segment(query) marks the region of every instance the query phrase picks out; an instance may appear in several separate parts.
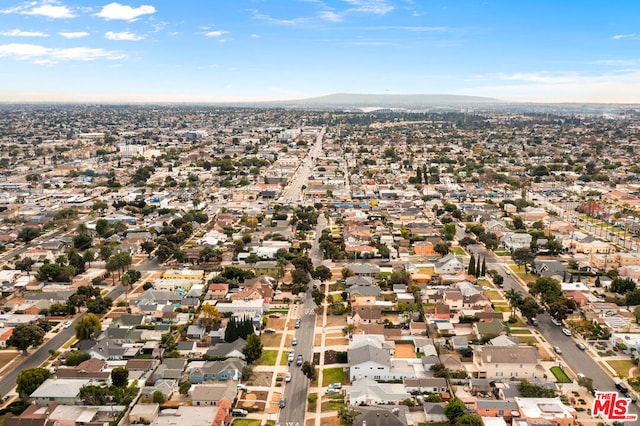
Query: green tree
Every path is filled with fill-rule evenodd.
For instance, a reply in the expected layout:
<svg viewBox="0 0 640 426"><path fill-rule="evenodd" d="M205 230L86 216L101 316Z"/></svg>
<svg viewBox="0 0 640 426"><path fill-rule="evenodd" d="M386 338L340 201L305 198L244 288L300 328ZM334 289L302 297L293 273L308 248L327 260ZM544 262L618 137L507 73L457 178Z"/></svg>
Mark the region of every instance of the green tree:
<svg viewBox="0 0 640 426"><path fill-rule="evenodd" d="M321 265L320 264L312 273L312 277L319 280L323 282L330 280L332 276L332 274L331 270L327 266Z"/></svg>
<svg viewBox="0 0 640 426"><path fill-rule="evenodd" d="M552 303L561 299L562 293L561 286L558 280L548 277L538 277L535 282L530 289L530 294L535 296L540 295L540 298L543 303L548 304Z"/></svg>
<svg viewBox="0 0 640 426"><path fill-rule="evenodd" d="M75 326L75 335L78 340L85 340L92 339L97 331L101 330L101 324L100 320L97 315L90 313L80 318L77 322Z"/></svg>
<svg viewBox="0 0 640 426"><path fill-rule="evenodd" d="M245 355L247 363L251 363L256 360L259 359L262 354L263 346L260 337L254 333L247 337L247 342L242 349L242 353Z"/></svg>
<svg viewBox="0 0 640 426"><path fill-rule="evenodd" d="M449 419L449 421L453 422L465 413L465 407L463 402L457 398L453 398L450 402L446 404L444 408L444 412L445 416Z"/></svg>
<svg viewBox="0 0 640 426"><path fill-rule="evenodd" d="M313 380L314 380L316 375L314 366L309 361L305 361L302 365L301 369L303 373L308 379Z"/></svg>
<svg viewBox="0 0 640 426"><path fill-rule="evenodd" d="M511 288L504 293L505 300L507 300L511 309L511 315L514 316L517 308L519 307L523 300L523 296L522 293L514 288Z"/></svg>
<svg viewBox="0 0 640 426"><path fill-rule="evenodd" d="M640 305L639 305L634 308L633 313L634 316L637 324L640 324Z"/></svg>
<svg viewBox="0 0 640 426"><path fill-rule="evenodd" d="M89 359L91 359L91 355L85 351L79 351L75 350L67 353L65 360L65 365L70 366L76 366Z"/></svg>
<svg viewBox="0 0 640 426"><path fill-rule="evenodd" d="M36 227L27 226L23 228L22 228L20 232L18 234L17 239L24 242L29 242L33 240L41 235L41 233L40 229Z"/></svg>
<svg viewBox="0 0 640 426"><path fill-rule="evenodd" d="M356 417L361 413L349 407L343 406L338 409L338 416L342 426L353 426Z"/></svg>
<svg viewBox="0 0 640 426"><path fill-rule="evenodd" d="M513 219L513 225L516 230L523 230L525 229L525 225L523 220L521 216L515 216Z"/></svg>
<svg viewBox="0 0 640 426"><path fill-rule="evenodd" d="M7 345L15 347L26 355L28 347L41 345L45 335L44 329L36 325L26 324L17 326L13 329L13 333L7 341Z"/></svg>
<svg viewBox="0 0 640 426"><path fill-rule="evenodd" d="M153 392L152 397L152 401L153 403L162 404L165 402L165 398L163 394L160 390L157 390Z"/></svg>
<svg viewBox="0 0 640 426"><path fill-rule="evenodd" d="M450 243L448 242L440 242L434 245L434 251L442 256L444 256L448 254L450 250Z"/></svg>
<svg viewBox="0 0 640 426"><path fill-rule="evenodd" d="M516 265L521 266L525 266L525 271L528 264L529 265L532 264L535 258L535 254L529 248L523 247L525 248L520 248L516 249L512 252L511 256Z"/></svg>
<svg viewBox="0 0 640 426"><path fill-rule="evenodd" d="M471 254L467 271L467 274L471 276L475 276L476 270L476 262L475 258L473 254Z"/></svg>
<svg viewBox="0 0 640 426"><path fill-rule="evenodd" d="M556 396L556 392L552 389L530 383L526 380L521 382L516 386L518 391L523 397L532 398L550 398Z"/></svg>
<svg viewBox="0 0 640 426"><path fill-rule="evenodd" d="M522 301L518 307L522 315L526 318L533 318L543 311L542 310L539 305L537 301L531 296L526 296Z"/></svg>
<svg viewBox="0 0 640 426"><path fill-rule="evenodd" d="M190 390L192 385L189 381L185 381L185 382L180 383L179 388L179 393L182 395L188 395L188 391Z"/></svg>
<svg viewBox="0 0 640 426"><path fill-rule="evenodd" d="M126 367L114 367L111 372L111 381L114 387L123 388L128 385L129 371Z"/></svg>
<svg viewBox="0 0 640 426"><path fill-rule="evenodd" d="M469 413L465 413L458 417L455 422L455 426L483 426L483 422L481 418L474 414Z"/></svg>
<svg viewBox="0 0 640 426"><path fill-rule="evenodd" d="M629 291L636 289L636 285L632 278L617 278L612 281L610 288L610 291L623 295Z"/></svg>
<svg viewBox="0 0 640 426"><path fill-rule="evenodd" d="M49 378L52 376L49 370L45 368L35 367L37 368L30 368L22 370L19 374L16 380L17 389L16 390L21 397L26 400L33 392Z"/></svg>

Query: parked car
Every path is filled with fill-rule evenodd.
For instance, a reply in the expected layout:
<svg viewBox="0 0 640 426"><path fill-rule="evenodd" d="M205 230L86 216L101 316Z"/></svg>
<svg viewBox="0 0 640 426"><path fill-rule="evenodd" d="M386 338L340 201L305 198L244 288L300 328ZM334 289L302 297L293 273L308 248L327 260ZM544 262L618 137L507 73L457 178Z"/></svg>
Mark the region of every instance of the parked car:
<svg viewBox="0 0 640 426"><path fill-rule="evenodd" d="M628 387L622 383L616 383L615 386L620 392L624 393L628 393L629 391Z"/></svg>
<svg viewBox="0 0 640 426"><path fill-rule="evenodd" d="M264 332L267 333L275 333L276 331L275 329L271 328L268 328L264 329Z"/></svg>
<svg viewBox="0 0 640 426"><path fill-rule="evenodd" d="M342 387L342 383L337 382L329 385L328 387L334 389L341 389Z"/></svg>
<svg viewBox="0 0 640 426"><path fill-rule="evenodd" d="M282 398L279 402L279 408L282 409L286 407L286 398Z"/></svg>
<svg viewBox="0 0 640 426"><path fill-rule="evenodd" d="M565 328L563 328L561 332L567 336L571 336L572 335L571 331Z"/></svg>
<svg viewBox="0 0 640 426"><path fill-rule="evenodd" d="M291 381L291 373L289 372L287 372L285 378L285 382L288 383Z"/></svg>
<svg viewBox="0 0 640 426"><path fill-rule="evenodd" d="M337 394L341 392L341 390L339 389L333 388L329 388L326 390L326 394L328 395L333 394Z"/></svg>
<svg viewBox="0 0 640 426"><path fill-rule="evenodd" d="M578 349L582 350L583 351L587 350L586 349L586 347L581 343L577 343L576 345Z"/></svg>
<svg viewBox="0 0 640 426"><path fill-rule="evenodd" d="M72 322L70 321L66 321L64 324L64 328L69 328L72 324Z"/></svg>
<svg viewBox="0 0 640 426"><path fill-rule="evenodd" d="M237 390L239 391L243 391L247 392L248 391L248 387L246 385L242 384L238 383L240 384L237 384Z"/></svg>
<svg viewBox="0 0 640 426"><path fill-rule="evenodd" d="M556 353L558 354L562 354L562 352L561 348L557 347L559 346L554 346L553 348Z"/></svg>
<svg viewBox="0 0 640 426"><path fill-rule="evenodd" d="M231 414L235 417L246 417L248 413L248 411L243 409L232 409Z"/></svg>
<svg viewBox="0 0 640 426"><path fill-rule="evenodd" d="M297 367L298 366L301 366L303 363L303 359L302 355L298 355L296 362Z"/></svg>
<svg viewBox="0 0 640 426"><path fill-rule="evenodd" d="M288 358L288 362L292 362L294 361L294 357L295 357L293 352L289 352Z"/></svg>
<svg viewBox="0 0 640 426"><path fill-rule="evenodd" d="M624 396L629 399L630 399L632 403L636 403L637 402L637 398L633 395L629 393L625 393Z"/></svg>
<svg viewBox="0 0 640 426"><path fill-rule="evenodd" d="M291 344L293 345L291 346L296 346L297 344L297 339L295 338L293 338Z"/></svg>
<svg viewBox="0 0 640 426"><path fill-rule="evenodd" d="M555 325L557 326L561 326L562 324L563 323L559 320L555 318L552 318L551 322Z"/></svg>

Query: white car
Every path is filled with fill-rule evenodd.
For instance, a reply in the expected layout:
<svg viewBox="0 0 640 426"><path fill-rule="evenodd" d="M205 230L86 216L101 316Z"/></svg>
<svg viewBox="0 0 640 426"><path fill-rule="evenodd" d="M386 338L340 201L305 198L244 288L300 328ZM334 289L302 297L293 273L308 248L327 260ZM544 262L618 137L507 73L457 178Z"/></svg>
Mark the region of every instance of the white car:
<svg viewBox="0 0 640 426"><path fill-rule="evenodd" d="M291 343L293 345L291 346L296 346L297 344L297 340L298 339L294 338Z"/></svg>
<svg viewBox="0 0 640 426"><path fill-rule="evenodd" d="M293 362L294 360L294 353L292 352L290 352L288 356L288 362Z"/></svg>
<svg viewBox="0 0 640 426"><path fill-rule="evenodd" d="M565 328L563 328L561 332L567 336L571 336L572 335L571 331Z"/></svg>
<svg viewBox="0 0 640 426"><path fill-rule="evenodd" d="M555 325L557 326L561 326L562 324L563 323L559 320L555 318L552 318L551 322Z"/></svg>
<svg viewBox="0 0 640 426"><path fill-rule="evenodd" d="M285 382L288 383L291 381L291 373L289 372L287 372L285 378Z"/></svg>
<svg viewBox="0 0 640 426"><path fill-rule="evenodd" d="M70 321L66 321L64 324L64 328L69 328L72 324L72 322Z"/></svg>

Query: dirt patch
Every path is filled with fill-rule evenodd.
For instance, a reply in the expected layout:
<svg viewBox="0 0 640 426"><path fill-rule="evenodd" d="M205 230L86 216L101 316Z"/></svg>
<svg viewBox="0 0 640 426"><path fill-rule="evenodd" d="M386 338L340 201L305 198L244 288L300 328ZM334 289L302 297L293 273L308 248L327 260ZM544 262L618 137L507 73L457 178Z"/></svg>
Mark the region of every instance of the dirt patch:
<svg viewBox="0 0 640 426"><path fill-rule="evenodd" d="M247 382L247 385L254 386L271 386L273 373L271 372L254 372L251 376Z"/></svg>
<svg viewBox="0 0 640 426"><path fill-rule="evenodd" d="M282 331L284 328L286 321L286 317L283 317L279 318L268 318L267 321L267 328L273 328L273 329Z"/></svg>
<svg viewBox="0 0 640 426"><path fill-rule="evenodd" d="M326 352L325 350L324 361L325 365L333 364L337 364L338 363L337 354L339 352L332 350L327 350Z"/></svg>
<svg viewBox="0 0 640 426"><path fill-rule="evenodd" d="M340 418L336 416L332 417L325 417L321 418L321 423L320 421L321 426L339 426L341 425Z"/></svg>
<svg viewBox="0 0 640 426"><path fill-rule="evenodd" d="M344 337L327 337L325 341L325 342L327 346L342 345L348 345L348 340Z"/></svg>
<svg viewBox="0 0 640 426"><path fill-rule="evenodd" d="M314 346L320 346L322 342L322 334L316 334L314 338Z"/></svg>
<svg viewBox="0 0 640 426"><path fill-rule="evenodd" d="M320 364L320 353L314 353L313 356L313 365L317 365L316 366Z"/></svg>
<svg viewBox="0 0 640 426"><path fill-rule="evenodd" d="M546 361L550 361L552 357L551 356L549 352L543 347L540 345L538 345L538 350L541 356L542 360Z"/></svg>
<svg viewBox="0 0 640 426"><path fill-rule="evenodd" d="M342 327L346 326L346 316L344 315L336 316L330 315L328 316L327 317L327 322L326 327L331 327L342 326Z"/></svg>
<svg viewBox="0 0 640 426"><path fill-rule="evenodd" d="M407 342L402 342L398 341L395 345L395 349L394 358L416 358L415 349L413 343Z"/></svg>
<svg viewBox="0 0 640 426"><path fill-rule="evenodd" d="M279 348L281 341L282 337L282 333L263 333L261 336L261 341L263 345L263 347L275 347Z"/></svg>

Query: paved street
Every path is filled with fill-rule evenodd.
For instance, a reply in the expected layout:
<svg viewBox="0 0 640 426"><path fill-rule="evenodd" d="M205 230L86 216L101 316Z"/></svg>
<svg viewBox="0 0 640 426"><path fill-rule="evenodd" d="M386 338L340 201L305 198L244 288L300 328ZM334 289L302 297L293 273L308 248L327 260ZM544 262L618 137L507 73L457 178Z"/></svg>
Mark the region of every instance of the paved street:
<svg viewBox="0 0 640 426"><path fill-rule="evenodd" d="M22 370L29 368L37 367L47 360L50 355L49 350L58 350L70 339L75 335L75 324L79 318L87 314L85 313L74 319L72 325L67 328L60 328L57 334L37 349L31 349L28 357L20 356L15 359L12 367L0 380L0 395L5 395L11 392L15 386L17 377ZM123 293L122 286L116 286L107 296L114 300Z"/></svg>
<svg viewBox="0 0 640 426"><path fill-rule="evenodd" d="M309 176L314 169L315 162L322 150L322 143L326 129L323 127L316 138L308 153L297 169L294 176L291 179L288 185L284 190L279 200L280 203L299 203L302 190L302 186L305 185Z"/></svg>

